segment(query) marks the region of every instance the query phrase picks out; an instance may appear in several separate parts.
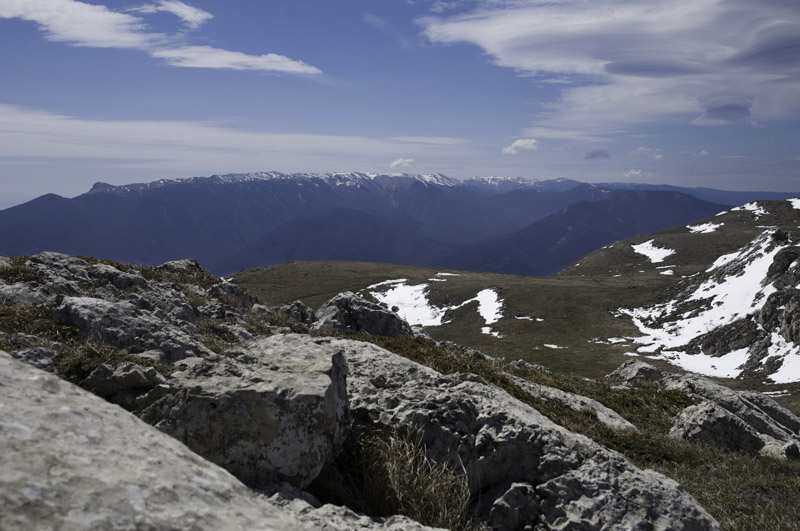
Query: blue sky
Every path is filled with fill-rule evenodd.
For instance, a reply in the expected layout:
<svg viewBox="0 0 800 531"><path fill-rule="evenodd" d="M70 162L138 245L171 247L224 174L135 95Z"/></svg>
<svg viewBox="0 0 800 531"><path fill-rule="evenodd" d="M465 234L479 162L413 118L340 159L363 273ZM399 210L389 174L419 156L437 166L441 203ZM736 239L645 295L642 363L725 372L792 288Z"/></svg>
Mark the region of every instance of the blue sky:
<svg viewBox="0 0 800 531"><path fill-rule="evenodd" d="M337 0L124 1L0 0L0 209L51 192L71 197L86 191L96 180L117 184L223 173L259 171L310 172L345 171L439 173L458 178L503 175L540 179L565 177L586 181L625 181L754 190L800 191L800 4L795 0Z"/></svg>

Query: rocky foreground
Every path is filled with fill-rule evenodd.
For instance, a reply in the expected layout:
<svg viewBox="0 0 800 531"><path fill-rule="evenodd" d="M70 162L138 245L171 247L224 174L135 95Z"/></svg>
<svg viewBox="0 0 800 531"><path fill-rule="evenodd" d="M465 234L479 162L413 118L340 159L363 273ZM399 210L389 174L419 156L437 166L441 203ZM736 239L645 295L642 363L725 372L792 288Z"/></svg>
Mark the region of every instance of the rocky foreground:
<svg viewBox="0 0 800 531"><path fill-rule="evenodd" d="M323 504L307 490L365 428L405 435L417 441L429 463L453 471L462 481L473 522L494 529L722 529L715 519L677 482L653 471L640 469L620 454L556 424L526 402L472 373L443 374L372 344L345 338L348 331L403 337L425 336L387 309L351 294L341 294L315 312L299 303L273 308L264 308L235 285L213 277L192 261L171 262L155 268L139 268L45 252L27 259L0 258L0 350L0 453L0 529L427 529L404 515L369 517L342 506ZM696 376L667 375L641 362L630 362L608 377L618 386L648 385L685 392L694 403L676 417L671 436L733 451L797 459L800 420L766 396L733 391ZM523 393L592 418L614 431L637 430L628 420L595 400L525 380L520 373L505 375ZM485 358L482 353L461 349L466 357ZM523 370L543 370L520 362Z"/></svg>

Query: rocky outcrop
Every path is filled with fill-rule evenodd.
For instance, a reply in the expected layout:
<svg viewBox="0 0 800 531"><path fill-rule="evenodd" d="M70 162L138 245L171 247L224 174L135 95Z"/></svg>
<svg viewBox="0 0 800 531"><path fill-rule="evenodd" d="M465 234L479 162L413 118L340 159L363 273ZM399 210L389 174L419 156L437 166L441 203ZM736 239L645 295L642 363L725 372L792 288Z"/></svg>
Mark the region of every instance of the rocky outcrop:
<svg viewBox="0 0 800 531"><path fill-rule="evenodd" d="M748 391L736 391L696 374L665 374L655 367L639 360L629 360L605 377L611 382L620 385L658 385L667 390L678 390L686 393L698 402L682 411L674 420L670 435L674 437L705 444L726 450L760 454L784 458L797 459L800 455L800 419L766 395Z"/></svg>
<svg viewBox="0 0 800 531"><path fill-rule="evenodd" d="M576 412L593 416L601 423L614 430L636 430L635 426L615 411L592 399L551 387L531 382L515 376L509 375L516 385L526 392L546 403L553 402L560 406Z"/></svg>
<svg viewBox="0 0 800 531"><path fill-rule="evenodd" d="M705 401L698 405L691 406L682 411L676 418L670 432L670 436L687 440L693 442L698 442L729 451L736 451L753 454L757 453L764 447L765 443L756 431L737 416L709 401Z"/></svg>
<svg viewBox="0 0 800 531"><path fill-rule="evenodd" d="M470 490L474 494L481 493L482 513L498 525L535 526L551 529L626 529L647 527L669 529L720 529L714 519L674 481L653 472L639 470L623 457L555 424L535 410L474 375L457 374L445 376L374 346L339 340L327 340L344 349L350 369L349 389L352 414L355 419L380 426L420 433L431 459L450 462L465 469ZM516 514L508 514L509 501L522 495L527 501Z"/></svg>
<svg viewBox="0 0 800 531"><path fill-rule="evenodd" d="M145 407L137 411L141 418L181 441L198 454L227 469L249 486L260 487L285 481L302 488L315 479L324 465L336 455L348 430L348 406L345 379L347 370L341 348L321 346L308 336L280 335L255 340L240 347L228 350L218 357L193 360L172 375L167 385L158 386L138 401Z"/></svg>
<svg viewBox="0 0 800 531"><path fill-rule="evenodd" d="M731 419L710 407L700 410L694 410L677 419L674 430L675 435L685 436L690 440L703 440L708 443L730 450L751 452L756 445L761 454L777 457L794 458L800 441L800 419L768 397L750 392L738 392L698 375L669 375L661 382L665 389L681 390L704 403L710 403L736 417L749 428L748 432L757 434L761 442L759 446L749 442L750 436L743 433L731 439L725 437L726 430L735 430L741 432L739 423ZM703 427L710 432L706 435L699 434ZM696 418L697 427L692 426L691 418Z"/></svg>
<svg viewBox="0 0 800 531"><path fill-rule="evenodd" d="M664 373L654 366L635 359L630 359L605 377L610 383L618 385L638 385L655 384L664 378Z"/></svg>
<svg viewBox="0 0 800 531"><path fill-rule="evenodd" d="M146 305L142 310L129 301L116 302L93 297L67 297L54 311L54 315L63 322L77 327L87 335L119 348L136 347L141 350L157 349L163 351L165 361L173 362L192 356L206 356L211 354L210 350L194 339L185 331L169 324L168 320L159 318L159 312L155 312Z"/></svg>
<svg viewBox="0 0 800 531"><path fill-rule="evenodd" d="M12 359L5 352L0 354L0 436L3 449L0 456L0 529L222 529L227 530L258 529L278 531L309 528L284 509L271 504L248 489L225 470L201 458L176 440L145 424L123 410L65 381Z"/></svg>
<svg viewBox="0 0 800 531"><path fill-rule="evenodd" d="M82 529L199 529L279 531L291 530L332 531L424 531L433 530L405 517L370 518L341 507L320 504L310 496L288 489L290 496L278 494L268 498L248 488L224 469L207 461L173 438L148 425L121 409L65 381L13 359L4 352L0 352L0 437L3 449L0 453L0 530L43 529L77 530Z"/></svg>
<svg viewBox="0 0 800 531"><path fill-rule="evenodd" d="M322 331L326 330L343 331L349 330L369 333L373 335L413 337L414 333L408 323L390 310L378 304L369 301L351 292L345 292L338 295L319 308L316 313L317 320L311 327L311 331Z"/></svg>

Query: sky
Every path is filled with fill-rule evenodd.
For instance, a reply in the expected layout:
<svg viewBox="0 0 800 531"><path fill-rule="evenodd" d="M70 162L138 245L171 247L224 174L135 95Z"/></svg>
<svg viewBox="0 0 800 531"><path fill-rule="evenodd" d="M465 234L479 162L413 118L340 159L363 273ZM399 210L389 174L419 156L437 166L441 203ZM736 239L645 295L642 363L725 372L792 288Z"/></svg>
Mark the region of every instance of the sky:
<svg viewBox="0 0 800 531"><path fill-rule="evenodd" d="M800 1L791 0L220 0L0 0L0 209L49 193L71 197L85 192L97 181L115 184L255 171L316 172L441 173L451 177L500 176L703 186L725 189L800 192Z"/></svg>

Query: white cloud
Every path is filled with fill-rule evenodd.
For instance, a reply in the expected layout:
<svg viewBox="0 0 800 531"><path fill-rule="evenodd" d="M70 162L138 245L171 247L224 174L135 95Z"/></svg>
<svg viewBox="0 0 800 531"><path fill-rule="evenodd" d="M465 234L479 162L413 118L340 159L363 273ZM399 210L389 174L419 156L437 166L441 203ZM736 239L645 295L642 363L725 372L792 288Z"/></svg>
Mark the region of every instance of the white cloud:
<svg viewBox="0 0 800 531"><path fill-rule="evenodd" d="M406 158L399 158L390 163L390 168L395 168L402 167L400 168L409 167L414 164L414 159Z"/></svg>
<svg viewBox="0 0 800 531"><path fill-rule="evenodd" d="M213 17L213 15L201 9L189 5L183 2L175 0L160 0L156 3L142 6L131 9L130 11L145 14L161 12L168 12L178 17L189 27L193 29L197 28Z"/></svg>
<svg viewBox="0 0 800 531"><path fill-rule="evenodd" d="M144 22L139 18L129 14L115 12L102 5L96 5L70 0L5 0L0 3L0 18L18 18L37 23L49 40L66 42L75 46L114 48L147 48L163 40L165 36L146 32Z"/></svg>
<svg viewBox="0 0 800 531"><path fill-rule="evenodd" d="M301 61L297 61L281 55L271 54L256 56L204 46L190 46L180 48L156 50L151 53L153 57L164 59L166 63L172 66L202 68L207 68L241 70L254 70L275 71L298 74L320 74L320 70Z"/></svg>
<svg viewBox="0 0 800 531"><path fill-rule="evenodd" d="M705 156L709 156L711 154L709 151L705 150L701 150L698 154L697 152L697 156L701 156L701 157Z"/></svg>
<svg viewBox="0 0 800 531"><path fill-rule="evenodd" d="M0 0L0 18L18 18L37 23L49 40L65 42L75 46L110 48L128 48L144 50L154 57L164 59L168 65L180 67L213 68L241 70L262 70L298 74L320 74L320 69L300 61L276 54L252 55L205 46L179 46L177 38L149 32L143 19L128 13L115 12L102 5L89 4L75 0ZM143 13L166 11L174 14L191 27L197 27L210 18L211 14L178 1L161 0L156 4L142 6L129 11Z"/></svg>
<svg viewBox="0 0 800 531"><path fill-rule="evenodd" d="M519 151L538 151L538 140L531 138L523 138L515 141L510 145L502 148L502 153L505 155L515 155L519 153Z"/></svg>
<svg viewBox="0 0 800 531"><path fill-rule="evenodd" d="M651 178L656 177L656 174L648 172L644 172L643 170L639 169L632 169L623 173L624 177L629 179L634 178L640 179L641 178Z"/></svg>
<svg viewBox="0 0 800 531"><path fill-rule="evenodd" d="M0 164L45 164L51 161L65 168L73 164L64 161L98 161L97 165L107 168L117 166L144 168L159 172L176 170L198 174L235 171L242 168L302 171L367 170L379 170L401 150L409 155L399 160L398 164L411 164L415 160L434 161L423 171L435 171L443 168L448 160L462 160L467 167L475 167L475 149L465 143L448 145L431 143L407 142L385 138L252 131L208 122L162 121L106 121L86 119L0 104Z"/></svg>
<svg viewBox="0 0 800 531"><path fill-rule="evenodd" d="M636 156L653 159L654 160L660 160L663 156L663 150L656 148L650 148L642 146L634 150L628 153L628 154L632 156Z"/></svg>
<svg viewBox="0 0 800 531"><path fill-rule="evenodd" d="M364 22L376 28L384 28L386 24L385 20L377 16L370 14L366 14L361 18Z"/></svg>
<svg viewBox="0 0 800 531"><path fill-rule="evenodd" d="M800 8L785 0L765 0L755 3L749 0L652 0L645 2L630 0L591 1L587 0L532 0L524 2L510 0L503 2L484 2L467 13L419 19L430 42L445 44L465 42L478 45L495 64L513 69L540 82L574 82L562 89L561 96L537 115L532 130L550 132L549 138L577 131L576 141L613 136L650 123L667 120L706 125L786 119L800 113L800 29Z"/></svg>

